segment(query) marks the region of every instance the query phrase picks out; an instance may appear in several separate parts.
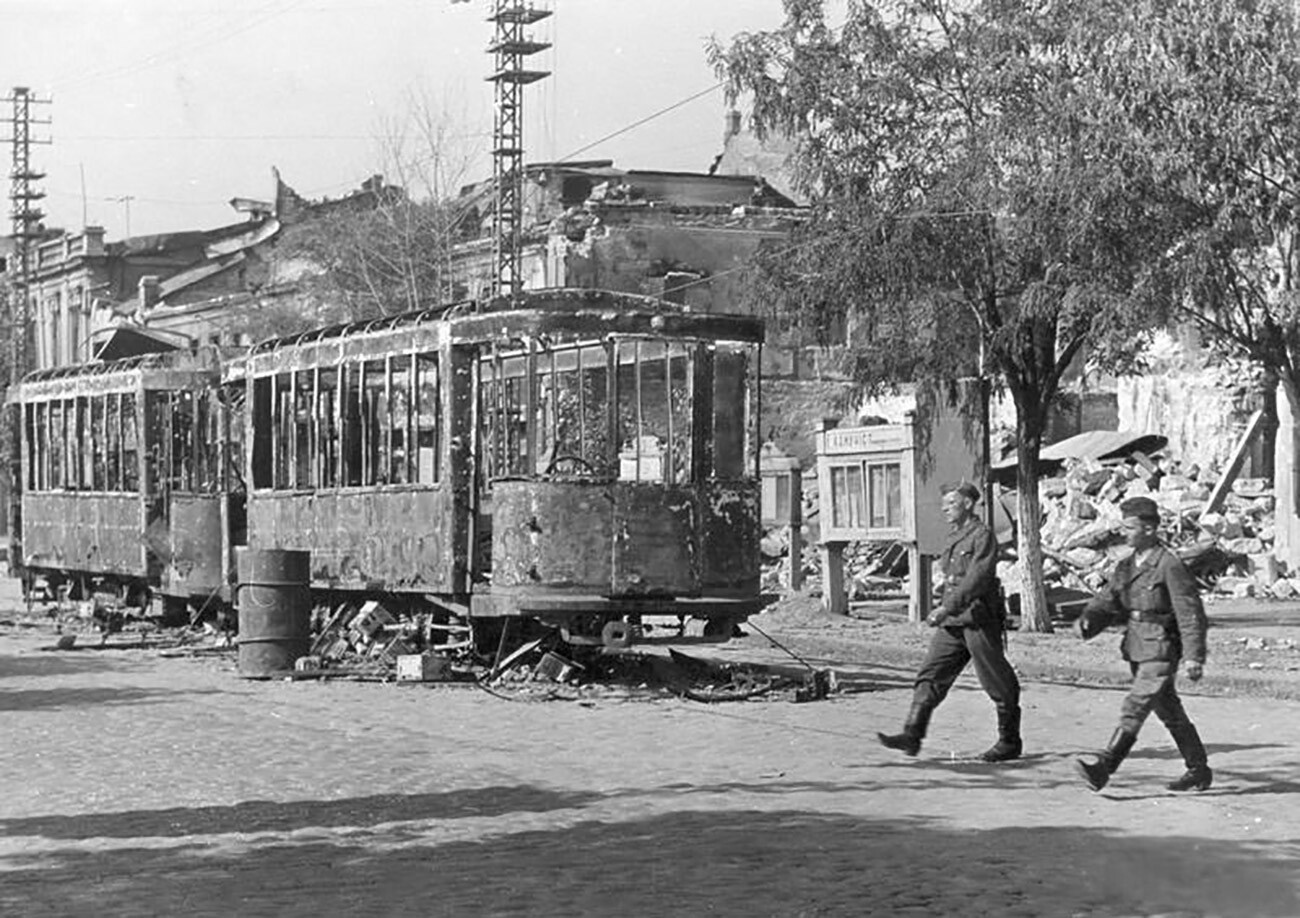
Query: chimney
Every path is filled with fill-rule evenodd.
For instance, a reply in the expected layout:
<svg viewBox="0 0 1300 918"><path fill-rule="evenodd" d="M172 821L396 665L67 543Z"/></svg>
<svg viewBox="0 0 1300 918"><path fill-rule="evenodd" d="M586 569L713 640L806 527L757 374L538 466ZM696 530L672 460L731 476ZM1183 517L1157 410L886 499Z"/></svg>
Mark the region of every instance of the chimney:
<svg viewBox="0 0 1300 918"><path fill-rule="evenodd" d="M104 227L91 225L83 228L83 254L89 257L100 256L104 255L104 241L105 231Z"/></svg>
<svg viewBox="0 0 1300 918"><path fill-rule="evenodd" d="M145 275L140 278L138 286L139 296L139 308L142 312L156 305L160 297L160 280L158 276L152 275Z"/></svg>

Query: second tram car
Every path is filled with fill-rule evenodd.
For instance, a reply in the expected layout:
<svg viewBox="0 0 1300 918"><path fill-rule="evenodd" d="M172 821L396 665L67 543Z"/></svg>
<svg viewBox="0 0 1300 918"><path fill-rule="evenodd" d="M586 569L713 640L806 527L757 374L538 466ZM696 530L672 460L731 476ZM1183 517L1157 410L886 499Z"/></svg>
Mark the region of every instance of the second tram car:
<svg viewBox="0 0 1300 918"><path fill-rule="evenodd" d="M760 320L746 317L698 314L652 298L599 291L535 291L487 305L410 314L264 342L226 370L225 383L246 385L245 442L249 547L310 550L314 589L337 597L381 595L409 611L431 610L480 627L522 616L560 627L570 643L623 644L652 637L681 638L692 621L719 639L765 603L760 595L758 441Z"/></svg>

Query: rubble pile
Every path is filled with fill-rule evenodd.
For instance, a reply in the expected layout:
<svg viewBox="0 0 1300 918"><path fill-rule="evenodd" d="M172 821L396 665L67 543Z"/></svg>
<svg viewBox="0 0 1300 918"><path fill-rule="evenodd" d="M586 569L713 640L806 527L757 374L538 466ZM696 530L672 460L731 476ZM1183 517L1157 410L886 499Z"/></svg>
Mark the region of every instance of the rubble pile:
<svg viewBox="0 0 1300 918"><path fill-rule="evenodd" d="M1300 596L1300 572L1287 572L1274 557L1274 494L1267 479L1238 478L1212 510L1208 507L1218 479L1217 473L1167 457L1130 454L1117 459L1069 458L1056 475L1039 481L1044 575L1050 603L1068 602L1101 589L1115 563L1128 552L1121 531L1120 503L1133 496L1149 496L1162 508L1162 539L1181 556L1208 597L1267 597L1285 599ZM895 598L907 594L907 553L900 543L853 543L845 549L845 580L849 601ZM802 567L804 587L814 592L820 588L821 558L818 542L816 472L805 473ZM774 527L763 537L763 590L779 591L789 583L789 527ZM1013 559L999 563L999 573L1008 594L1018 594L1022 578L1009 532L1001 532L1004 555ZM1001 496L1009 514L1014 515L1015 492Z"/></svg>
<svg viewBox="0 0 1300 918"><path fill-rule="evenodd" d="M1129 497L1148 496L1161 507L1161 537L1183 558L1203 589L1237 597L1263 595L1287 598L1300 594L1300 579L1286 576L1272 555L1274 498L1266 480L1237 479L1217 510L1206 512L1216 480L1194 466L1184 468L1175 459L1104 464L1094 459L1069 459L1061 476L1040 481L1039 490L1043 515L1044 578L1050 591L1053 586L1093 593L1102 587L1115 563L1129 551L1121 534L1120 504ZM1017 562L1000 564L1000 574L1009 593L1018 592L1021 577Z"/></svg>
<svg viewBox="0 0 1300 918"><path fill-rule="evenodd" d="M313 637L309 653L296 661L295 670L303 676L330 673L396 678L400 681L454 681L458 676L451 666L448 652L465 651L470 647L469 625L458 621L438 622L428 615L396 617L376 601L367 601L359 607L345 602L333 610L319 608L314 612Z"/></svg>

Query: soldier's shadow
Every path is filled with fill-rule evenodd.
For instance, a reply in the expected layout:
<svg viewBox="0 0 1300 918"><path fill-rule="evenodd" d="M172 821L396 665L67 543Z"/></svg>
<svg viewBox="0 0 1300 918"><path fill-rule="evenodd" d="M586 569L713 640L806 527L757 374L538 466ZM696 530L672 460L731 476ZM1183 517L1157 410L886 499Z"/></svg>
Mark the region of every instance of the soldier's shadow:
<svg viewBox="0 0 1300 918"><path fill-rule="evenodd" d="M1104 792L1100 795L1113 800L1126 802L1179 797L1225 797L1300 794L1300 781L1288 779L1279 779L1277 773L1214 769L1214 784L1208 790L1197 792L1176 792L1164 790L1155 793L1141 794L1127 794L1111 792ZM1293 775L1298 770L1291 766L1282 766L1277 771Z"/></svg>
<svg viewBox="0 0 1300 918"><path fill-rule="evenodd" d="M1240 751L1251 751L1267 749L1286 748L1289 744L1277 743L1206 743L1207 754L1212 757ZM1128 756L1132 759L1152 758L1157 759L1180 759L1180 753L1174 748L1137 748Z"/></svg>

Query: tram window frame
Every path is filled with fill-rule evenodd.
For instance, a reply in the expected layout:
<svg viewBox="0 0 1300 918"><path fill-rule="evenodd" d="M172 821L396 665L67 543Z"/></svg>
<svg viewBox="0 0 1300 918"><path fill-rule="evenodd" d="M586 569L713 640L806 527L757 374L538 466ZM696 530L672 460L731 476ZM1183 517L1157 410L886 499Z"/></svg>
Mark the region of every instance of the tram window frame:
<svg viewBox="0 0 1300 918"><path fill-rule="evenodd" d="M106 398L103 394L91 397L91 431L93 477L91 487L95 492L108 492L107 480Z"/></svg>
<svg viewBox="0 0 1300 918"><path fill-rule="evenodd" d="M317 369L315 381L315 429L317 465L316 487L322 490L332 490L338 487L341 479L341 432L339 424L340 398L340 369L337 365Z"/></svg>
<svg viewBox="0 0 1300 918"><path fill-rule="evenodd" d="M76 407L75 411L77 434L77 446L78 487L82 490L92 490L94 478L93 459L93 431L91 425L91 397L82 395L75 398Z"/></svg>
<svg viewBox="0 0 1300 918"><path fill-rule="evenodd" d="M293 485L292 477L295 466L295 444L293 424L294 390L294 375L291 371L273 375L273 400L272 417L274 421L272 432L272 453L274 466L273 489L278 490L291 490Z"/></svg>
<svg viewBox="0 0 1300 918"><path fill-rule="evenodd" d="M65 453L66 435L64 424L64 401L56 399L50 402L49 413L50 437L50 490L62 490L64 481L63 470L66 459Z"/></svg>
<svg viewBox="0 0 1300 918"><path fill-rule="evenodd" d="M316 450L312 447L315 434L315 374L310 370L300 370L293 374L293 392L290 402L292 409L292 421L290 425L293 435L293 466L291 472L290 486L297 490L313 490L316 484L315 465Z"/></svg>
<svg viewBox="0 0 1300 918"><path fill-rule="evenodd" d="M441 362L437 352L422 352L414 355L414 374L412 398L414 441L413 481L418 484L436 485L442 477L442 438L443 416Z"/></svg>
<svg viewBox="0 0 1300 918"><path fill-rule="evenodd" d="M195 418L197 407L195 394L185 389L167 392L169 448L167 454L170 464L168 481L170 490L182 493L194 493L196 481L197 448L195 433Z"/></svg>
<svg viewBox="0 0 1300 918"><path fill-rule="evenodd" d="M106 395L105 418L105 454L107 466L106 491L119 493L122 489L122 471L120 409L120 394L115 392Z"/></svg>
<svg viewBox="0 0 1300 918"><path fill-rule="evenodd" d="M119 418L121 426L122 478L122 491L137 493L140 489L140 429L135 392L122 394L119 410Z"/></svg>
<svg viewBox="0 0 1300 918"><path fill-rule="evenodd" d="M712 365L712 475L719 480L748 480L758 477L759 447L758 391L760 366L758 345L742 342L716 342L713 346Z"/></svg>
<svg viewBox="0 0 1300 918"><path fill-rule="evenodd" d="M617 339L615 343L618 370L616 385L617 414L618 476L620 480L675 484L692 483L695 467L695 445L694 424L696 396L695 383L699 342L691 339L629 336Z"/></svg>
<svg viewBox="0 0 1300 918"><path fill-rule="evenodd" d="M32 441L34 445L33 474L34 490L41 491L47 491L48 477L46 467L46 459L48 452L48 436L46 424L46 402L38 402L33 407L33 436Z"/></svg>
<svg viewBox="0 0 1300 918"><path fill-rule="evenodd" d="M36 491L36 461L38 454L38 446L35 435L35 405L27 402L23 407L23 427L27 449L25 459L25 488L29 491Z"/></svg>
<svg viewBox="0 0 1300 918"><path fill-rule="evenodd" d="M167 451L168 447L167 432L170 422L170 407L167 392L155 390L143 390L144 421L141 429L146 432L141 445L144 456L144 493L155 497L165 492L169 473Z"/></svg>
<svg viewBox="0 0 1300 918"><path fill-rule="evenodd" d="M389 414L387 360L383 359L361 361L361 408L362 464L361 472L363 486L383 486L389 484L389 471L391 467L388 434L391 418Z"/></svg>
<svg viewBox="0 0 1300 918"><path fill-rule="evenodd" d="M250 415L252 427L252 446L250 457L252 486L255 490L270 489L273 483L274 418L273 413L273 376L253 377L252 408Z"/></svg>
<svg viewBox="0 0 1300 918"><path fill-rule="evenodd" d="M390 421L389 430L390 484L405 485L413 482L412 429L413 425L413 393L415 354L402 354L388 357L388 376Z"/></svg>
<svg viewBox="0 0 1300 918"><path fill-rule="evenodd" d="M362 366L360 362L347 362L340 367L340 429L341 463L340 488L364 487L364 437L362 411Z"/></svg>
<svg viewBox="0 0 1300 918"><path fill-rule="evenodd" d="M442 477L443 414L440 363L438 352L410 352L379 357L353 358L334 365L253 377L252 466L254 490L303 491L403 487L438 484Z"/></svg>
<svg viewBox="0 0 1300 918"><path fill-rule="evenodd" d="M535 425L533 416L535 375L530 369L533 359L525 342L512 341L503 345L485 347L479 362L479 411L482 442L483 479L489 488L492 481L502 478L530 477L530 454L536 451L535 437L531 436Z"/></svg>

